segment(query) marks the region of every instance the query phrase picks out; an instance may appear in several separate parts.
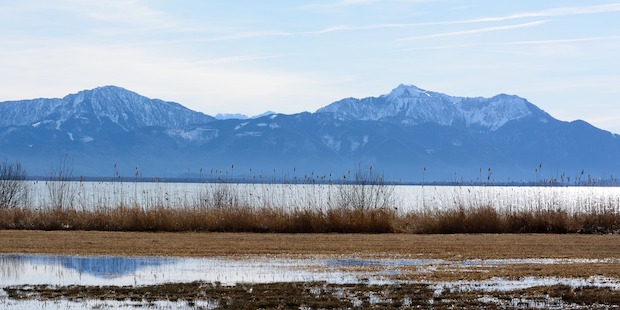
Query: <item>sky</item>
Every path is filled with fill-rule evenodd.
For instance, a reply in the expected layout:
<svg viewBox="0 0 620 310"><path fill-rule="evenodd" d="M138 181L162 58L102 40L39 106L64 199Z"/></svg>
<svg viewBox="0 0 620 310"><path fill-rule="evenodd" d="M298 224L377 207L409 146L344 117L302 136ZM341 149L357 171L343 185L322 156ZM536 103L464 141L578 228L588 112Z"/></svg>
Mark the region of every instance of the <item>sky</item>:
<svg viewBox="0 0 620 310"><path fill-rule="evenodd" d="M219 113L239 113L254 115L270 110L288 114L314 110L340 99L350 97L360 98L388 93L400 84L414 85L427 90L465 97L488 97L502 93L520 95L558 119L568 121L583 119L603 129L620 134L620 2L606 1L411 0L250 1L86 0L13 1L0 0L0 101L24 99L61 97L85 89L108 85L120 86L148 97L177 102L189 108L211 115Z"/></svg>

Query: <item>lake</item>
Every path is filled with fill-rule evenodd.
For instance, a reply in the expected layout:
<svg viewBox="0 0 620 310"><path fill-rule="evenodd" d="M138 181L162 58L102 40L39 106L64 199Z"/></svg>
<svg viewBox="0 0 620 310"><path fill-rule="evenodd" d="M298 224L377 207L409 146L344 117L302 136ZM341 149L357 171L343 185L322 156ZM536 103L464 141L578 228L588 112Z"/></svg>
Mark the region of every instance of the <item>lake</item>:
<svg viewBox="0 0 620 310"><path fill-rule="evenodd" d="M257 184L138 182L89 182L27 181L28 199L23 202L25 206L33 208L45 208L61 203L65 206L88 209L97 208L112 208L120 206L138 206L146 208L160 206L172 208L196 208L231 202L251 207L263 207L289 209L304 208L330 208L338 205L339 201L354 194L368 201L369 205L381 205L376 202L386 202L386 206L398 209L399 212L432 210L457 207L467 207L491 206L498 209L519 210L553 210L562 209L572 213L606 211L620 212L620 187L553 187L531 186L436 186L402 185L370 186L323 184Z"/></svg>

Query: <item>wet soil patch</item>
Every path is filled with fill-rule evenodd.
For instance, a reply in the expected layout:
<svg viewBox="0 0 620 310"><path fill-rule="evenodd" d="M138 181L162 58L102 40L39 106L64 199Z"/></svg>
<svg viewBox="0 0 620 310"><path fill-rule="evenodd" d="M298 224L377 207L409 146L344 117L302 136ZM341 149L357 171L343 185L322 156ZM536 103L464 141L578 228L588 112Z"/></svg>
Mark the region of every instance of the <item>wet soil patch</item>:
<svg viewBox="0 0 620 310"><path fill-rule="evenodd" d="M421 283L376 285L360 284L330 284L323 282L307 282L252 284L241 283L231 286L226 286L215 283L193 282L134 287L130 286L117 287L113 286L63 286L59 287L26 285L3 288L10 299L37 299L42 301L63 299L74 301L99 300L123 300L142 301L146 305L157 300L185 301L189 305L199 301L206 300L217 309L289 309L293 308L318 309L335 308L366 309L433 308L439 309L452 308L482 308L486 309L505 308L524 308L536 306L570 308L607 308L620 305L620 292L609 288L585 287L571 287L563 285L556 285L548 287L537 287L521 290L494 292L446 290L437 293L430 285Z"/></svg>

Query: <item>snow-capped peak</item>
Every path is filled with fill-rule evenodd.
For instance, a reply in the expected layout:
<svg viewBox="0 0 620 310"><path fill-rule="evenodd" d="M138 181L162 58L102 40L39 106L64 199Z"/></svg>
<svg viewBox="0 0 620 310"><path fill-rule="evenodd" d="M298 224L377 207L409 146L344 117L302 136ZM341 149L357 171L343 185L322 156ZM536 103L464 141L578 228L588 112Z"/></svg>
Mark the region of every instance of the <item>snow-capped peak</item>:
<svg viewBox="0 0 620 310"><path fill-rule="evenodd" d="M319 113L329 112L342 117L364 120L377 120L393 122L408 125L414 125L432 123L444 126L448 126L461 124L465 126L477 126L493 130L497 130L509 121L523 118L539 110L522 98L503 94L490 98L479 97L475 98L455 97L439 93L431 92L415 86L401 84L389 93L378 97L372 97L361 99L350 98L335 102L316 111Z"/></svg>
<svg viewBox="0 0 620 310"><path fill-rule="evenodd" d="M5 123L14 125L51 124L57 130L73 131L74 135L79 132L78 128L89 128L94 131L127 131L148 126L158 126L172 128L182 128L191 124L204 123L213 119L204 114L190 110L177 103L147 98L136 93L117 86L105 86L89 90L84 90L74 94L68 95L63 98L14 101L0 103L0 125Z"/></svg>
<svg viewBox="0 0 620 310"><path fill-rule="evenodd" d="M413 85L407 85L401 84L386 95L382 95L381 97L386 97L393 100L400 98L413 98L418 97L422 95L430 96L426 90L419 88Z"/></svg>

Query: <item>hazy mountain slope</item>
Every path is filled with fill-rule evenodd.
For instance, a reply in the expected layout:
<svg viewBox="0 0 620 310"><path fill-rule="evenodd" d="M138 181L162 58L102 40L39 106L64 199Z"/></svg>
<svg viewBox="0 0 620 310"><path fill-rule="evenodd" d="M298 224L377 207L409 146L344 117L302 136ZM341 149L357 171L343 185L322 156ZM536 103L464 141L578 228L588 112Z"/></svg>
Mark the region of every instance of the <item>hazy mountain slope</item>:
<svg viewBox="0 0 620 310"><path fill-rule="evenodd" d="M155 99L150 99L119 87L111 86L106 86L69 95L61 99L42 99L2 102L0 106L0 127L17 126L29 126L66 132L70 139L76 139L89 140L100 134L106 135L111 133L132 131L147 126L159 126L171 128L183 128L193 124L205 123L213 120L212 117L187 109L179 104Z"/></svg>
<svg viewBox="0 0 620 310"><path fill-rule="evenodd" d="M388 94L377 97L372 97L361 99L350 98L335 102L316 111L319 113L333 113L344 119L372 120L393 122L405 125L417 125L430 123L445 126L459 126L484 128L490 130L496 130L508 122L522 118L537 116L545 120L549 116L524 99L517 96L499 95L492 98L472 98L454 97L443 94L431 92L412 86L400 85Z"/></svg>
<svg viewBox="0 0 620 310"><path fill-rule="evenodd" d="M80 92L61 99L39 99L0 103L0 157L21 161L32 175L46 175L65 153L70 156L75 175L112 177L117 172L126 176L134 176L136 168L143 177L180 177L217 176L268 180L286 178L290 181L312 175L335 179L342 179L352 170L371 165L392 180L453 182L500 181L526 182L570 175L572 180L579 178L609 176L620 172L620 140L617 135L596 128L582 121L564 122L556 119L519 96L500 95L489 98L462 98L423 90L414 86L401 85L385 95L361 99L348 98L333 103L313 113L303 113L291 115L277 114L248 119L216 120L209 116L185 108L178 104L149 99L121 88L109 86Z"/></svg>

